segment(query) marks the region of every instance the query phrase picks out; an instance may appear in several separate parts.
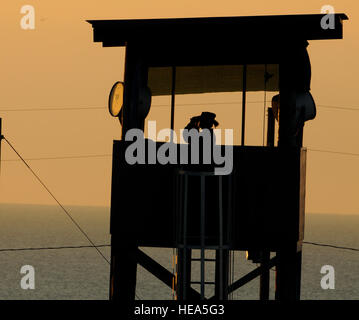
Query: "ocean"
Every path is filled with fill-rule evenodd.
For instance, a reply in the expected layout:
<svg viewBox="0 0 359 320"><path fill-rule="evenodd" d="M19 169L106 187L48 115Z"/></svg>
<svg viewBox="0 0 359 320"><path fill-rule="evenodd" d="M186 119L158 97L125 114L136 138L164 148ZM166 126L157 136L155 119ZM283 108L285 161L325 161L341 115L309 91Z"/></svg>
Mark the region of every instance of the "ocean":
<svg viewBox="0 0 359 320"><path fill-rule="evenodd" d="M109 265L94 248L87 248L52 250L14 251L9 252L1 249L18 248L29 248L67 246L86 246L90 244L58 206L0 204L0 300L14 299L18 300L49 299L62 300L85 299L108 300L109 284ZM304 244L303 255L301 299L308 300L359 300L359 252L347 250ZM305 241L347 247L359 248L359 215L327 214L307 214L305 224ZM109 244L109 208L97 207L65 206L71 214L96 244ZM172 291L153 276L139 266L137 276L137 287L136 294L138 299L172 299ZM172 249L144 248L142 249L169 270L172 271ZM245 252L237 252L234 257L235 264L233 275L235 279L256 268L256 265L245 259ZM258 299L259 278L232 293L231 299ZM19 284L24 275L19 272L23 265L32 265L35 271L35 289L23 290ZM335 271L335 288L323 290L320 283L323 276L320 272L323 265L333 266ZM274 299L274 272L271 270L271 294L269 298ZM207 280L213 279L213 267L206 268ZM107 247L98 249L109 259L110 249ZM195 268L193 277L199 279L199 269ZM210 296L214 291L206 287L206 295ZM209 251L209 256L213 253Z"/></svg>

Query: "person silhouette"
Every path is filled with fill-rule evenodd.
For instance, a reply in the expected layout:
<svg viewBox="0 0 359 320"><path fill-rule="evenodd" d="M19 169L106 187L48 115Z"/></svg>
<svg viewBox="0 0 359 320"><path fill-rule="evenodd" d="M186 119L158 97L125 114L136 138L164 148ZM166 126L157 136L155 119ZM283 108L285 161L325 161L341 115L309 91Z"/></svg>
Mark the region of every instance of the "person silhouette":
<svg viewBox="0 0 359 320"><path fill-rule="evenodd" d="M186 125L185 129L189 130L194 129L198 131L205 129L206 129L210 130L211 136L213 133L213 129L217 127L220 124L215 120L216 114L209 112L202 112L200 116L196 116L191 118L189 123ZM188 142L185 136L184 137L185 141Z"/></svg>
<svg viewBox="0 0 359 320"><path fill-rule="evenodd" d="M220 124L215 120L216 114L209 112L202 112L202 114L191 118L189 123L187 124L183 133L183 137L186 142L190 145L190 152L198 152L199 162L204 170L207 166L209 162L205 162L204 155L205 157L204 151L211 157L210 162L213 163L213 148L216 143L215 140L214 129ZM198 138L199 145L198 146L199 150L193 150L191 143L191 134L188 132L193 129L199 132L205 130L209 130L209 139L204 135ZM203 167L204 163L207 163L207 165ZM210 167L206 169L211 169Z"/></svg>

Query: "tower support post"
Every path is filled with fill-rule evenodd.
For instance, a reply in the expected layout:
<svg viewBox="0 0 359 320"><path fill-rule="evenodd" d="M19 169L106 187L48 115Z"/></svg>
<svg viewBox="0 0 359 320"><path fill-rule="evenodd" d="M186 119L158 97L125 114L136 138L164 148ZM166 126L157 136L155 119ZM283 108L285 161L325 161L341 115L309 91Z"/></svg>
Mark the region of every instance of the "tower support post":
<svg viewBox="0 0 359 320"><path fill-rule="evenodd" d="M110 280L110 299L115 301L127 308L128 308L135 299L136 295L136 286L137 264L137 251L138 247L134 244L128 245L124 245L119 243L116 235L112 235L111 240L111 257Z"/></svg>
<svg viewBox="0 0 359 320"><path fill-rule="evenodd" d="M277 253L276 281L276 286L275 299L282 301L291 301L300 300L301 269L302 263L302 249L301 245L297 245L296 243L280 249Z"/></svg>

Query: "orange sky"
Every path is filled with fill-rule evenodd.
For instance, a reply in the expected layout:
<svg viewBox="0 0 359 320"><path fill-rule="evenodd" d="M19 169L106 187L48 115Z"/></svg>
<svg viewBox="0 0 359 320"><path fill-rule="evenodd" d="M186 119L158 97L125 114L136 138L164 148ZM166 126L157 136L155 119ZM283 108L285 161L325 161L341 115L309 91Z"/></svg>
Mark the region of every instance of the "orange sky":
<svg viewBox="0 0 359 320"><path fill-rule="evenodd" d="M338 12L345 12L351 20L344 22L344 40L312 41L308 49L312 64L312 93L319 105L359 107L358 86L359 64L358 60L359 44L359 3L354 0L345 0L326 2L313 0L296 2L284 1L208 1L158 1L117 0L93 1L3 0L0 6L0 39L2 46L0 53L0 115L3 119L3 133L26 158L103 154L111 154L112 140L120 136L120 128L117 120L110 117L106 109L108 94L114 82L123 79L124 50L120 48L103 48L92 40L92 28L84 20L95 19L183 17L318 13L323 5L330 4ZM359 214L359 157L308 152L306 212ZM102 158L28 161L62 203L68 204L109 206L110 197L111 157ZM317 119L306 125L304 145L310 148L359 153L358 111L318 108ZM3 161L1 171L1 193L0 203L25 203L54 204L51 199L20 162ZM36 12L36 29L31 31L20 29L20 7L26 4L34 5ZM104 107L95 110L12 112L2 110L55 107L93 107ZM240 120L240 110L229 106L230 114L228 118L223 114L220 123ZM260 141L260 130L255 129L255 117L248 119L248 127L257 135L253 143ZM16 159L14 155L4 143L2 159ZM216 101L233 101L234 97L230 95L220 95ZM151 117L159 117L165 109L157 108L151 113ZM162 123L169 123L169 115L161 118ZM191 97L182 97L178 101L190 101ZM201 111L191 110L185 114L197 114ZM259 96L254 95L248 98L257 101Z"/></svg>

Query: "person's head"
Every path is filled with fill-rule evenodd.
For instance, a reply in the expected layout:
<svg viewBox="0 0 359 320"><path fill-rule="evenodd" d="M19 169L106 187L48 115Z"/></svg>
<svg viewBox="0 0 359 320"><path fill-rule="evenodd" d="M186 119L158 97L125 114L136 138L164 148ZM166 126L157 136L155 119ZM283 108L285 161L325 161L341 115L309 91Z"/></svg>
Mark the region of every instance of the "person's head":
<svg viewBox="0 0 359 320"><path fill-rule="evenodd" d="M215 120L216 114L209 112L202 112L201 117L200 115L201 122L200 124L202 129L207 128L207 129L211 129L218 126L218 122Z"/></svg>

